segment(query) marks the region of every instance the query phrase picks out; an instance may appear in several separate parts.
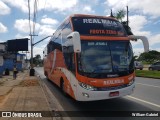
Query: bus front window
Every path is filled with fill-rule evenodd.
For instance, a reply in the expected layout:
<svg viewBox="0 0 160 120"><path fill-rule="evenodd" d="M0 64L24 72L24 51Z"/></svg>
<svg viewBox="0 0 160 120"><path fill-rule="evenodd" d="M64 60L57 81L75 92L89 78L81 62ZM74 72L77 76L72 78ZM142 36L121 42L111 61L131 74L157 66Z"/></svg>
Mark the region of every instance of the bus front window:
<svg viewBox="0 0 160 120"><path fill-rule="evenodd" d="M129 69L131 69L133 65L131 65L133 55L130 43L127 41L81 41L81 44L82 50L78 58L78 70L80 73L87 74L92 77L94 74L98 75L103 74L107 75L109 73L115 73L117 74L121 72L129 71Z"/></svg>
<svg viewBox="0 0 160 120"><path fill-rule="evenodd" d="M111 54L112 58L113 68L115 72L120 71L128 71L129 69L129 67L131 63L132 57L133 59L133 54L131 54L132 52L131 47L129 43L130 42L122 41L124 42L120 41L116 41L118 42L111 42L110 45Z"/></svg>
<svg viewBox="0 0 160 120"><path fill-rule="evenodd" d="M85 72L90 73L95 72L93 73L98 73L111 72L112 70L111 62L111 58L109 49L108 44L107 42L84 42L86 41L82 42L82 49L80 61L81 63L80 69L81 69Z"/></svg>

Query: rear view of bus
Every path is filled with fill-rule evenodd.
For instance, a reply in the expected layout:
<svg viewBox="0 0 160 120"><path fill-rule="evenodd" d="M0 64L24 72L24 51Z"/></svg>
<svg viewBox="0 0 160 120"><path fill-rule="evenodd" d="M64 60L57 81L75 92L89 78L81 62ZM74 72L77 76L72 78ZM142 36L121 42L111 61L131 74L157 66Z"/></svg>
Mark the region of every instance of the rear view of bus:
<svg viewBox="0 0 160 120"><path fill-rule="evenodd" d="M44 70L47 77L60 87L61 87L64 92L68 94L75 99L79 101L88 101L108 99L125 96L131 94L135 87L135 81L134 64L132 47L130 41L136 37L128 37L128 36L122 24L113 18L109 17L96 16L86 15L73 15L68 19L68 23L71 27L71 32L67 33L65 29L69 29L69 27L61 29L61 36L58 44L61 46L59 50L55 49L49 53L47 55L44 62ZM51 68L46 66L50 64Z"/></svg>

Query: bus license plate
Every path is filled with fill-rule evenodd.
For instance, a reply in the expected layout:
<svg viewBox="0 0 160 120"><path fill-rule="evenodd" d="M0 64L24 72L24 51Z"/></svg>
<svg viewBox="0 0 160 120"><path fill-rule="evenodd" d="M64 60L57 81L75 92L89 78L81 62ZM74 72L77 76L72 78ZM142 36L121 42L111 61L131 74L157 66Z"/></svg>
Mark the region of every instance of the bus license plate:
<svg viewBox="0 0 160 120"><path fill-rule="evenodd" d="M119 91L115 91L117 92L110 92L109 96L111 97L118 96L119 96Z"/></svg>

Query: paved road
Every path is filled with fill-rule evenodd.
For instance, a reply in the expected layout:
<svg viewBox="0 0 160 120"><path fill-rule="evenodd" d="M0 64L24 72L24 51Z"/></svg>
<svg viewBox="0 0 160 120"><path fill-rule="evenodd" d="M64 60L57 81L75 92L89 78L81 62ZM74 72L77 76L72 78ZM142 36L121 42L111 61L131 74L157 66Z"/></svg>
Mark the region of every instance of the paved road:
<svg viewBox="0 0 160 120"><path fill-rule="evenodd" d="M128 96L120 98L105 100L100 101L84 102L79 102L75 101L69 97L66 97L62 94L60 89L55 85L51 82L47 80L43 74L43 69L41 68L36 68L36 70L44 81L51 91L55 96L64 109L64 110L68 111L97 111L101 110L108 111L160 111L160 80L156 79L147 78L143 78L137 77L136 80L136 88L134 92L135 93L130 96ZM160 120L160 117L151 117L132 117L128 118L127 117L123 118L110 118L113 119L121 120L119 119L126 120L130 119L133 120ZM109 118L102 118L104 117L96 118L97 117L87 118L83 117L84 120L92 120L92 119L96 120L103 119L111 119ZM81 120L82 118L73 117L70 119L75 120L73 119L77 120L77 119ZM84 112L82 114L82 116L86 116L87 114L88 113Z"/></svg>

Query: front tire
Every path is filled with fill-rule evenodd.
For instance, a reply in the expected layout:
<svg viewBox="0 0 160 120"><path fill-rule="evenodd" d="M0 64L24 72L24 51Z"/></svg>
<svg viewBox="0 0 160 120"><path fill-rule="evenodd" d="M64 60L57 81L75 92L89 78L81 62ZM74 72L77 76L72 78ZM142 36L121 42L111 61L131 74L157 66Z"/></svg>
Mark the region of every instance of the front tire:
<svg viewBox="0 0 160 120"><path fill-rule="evenodd" d="M65 90L65 86L63 78L61 78L60 81L60 87L64 95L67 96L67 94Z"/></svg>

